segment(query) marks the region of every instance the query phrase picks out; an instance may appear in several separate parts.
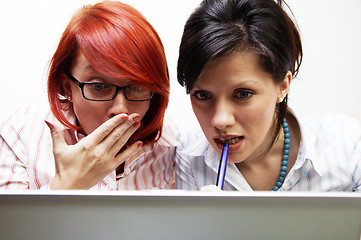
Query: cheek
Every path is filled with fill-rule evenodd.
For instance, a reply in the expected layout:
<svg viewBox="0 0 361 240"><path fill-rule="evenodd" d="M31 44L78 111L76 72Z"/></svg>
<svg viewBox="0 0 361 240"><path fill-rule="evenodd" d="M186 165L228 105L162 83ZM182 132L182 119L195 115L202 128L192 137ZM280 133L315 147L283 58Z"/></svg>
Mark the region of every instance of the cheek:
<svg viewBox="0 0 361 240"><path fill-rule="evenodd" d="M208 108L201 107L199 106L191 100L191 103L193 111L199 123L203 130L204 126L206 126L210 124L210 119L209 117L211 113L210 112L210 108L206 109Z"/></svg>
<svg viewBox="0 0 361 240"><path fill-rule="evenodd" d="M78 89L72 90L72 95L73 109L79 125L83 130L85 134L89 134L93 131L105 121L107 115L106 111L108 103L95 102L84 99L81 92Z"/></svg>
<svg viewBox="0 0 361 240"><path fill-rule="evenodd" d="M141 117L142 118L143 118L149 109L150 105L150 104L149 100L148 102L137 103L136 102L134 106L130 106L129 109L131 113L138 113Z"/></svg>
<svg viewBox="0 0 361 240"><path fill-rule="evenodd" d="M238 121L244 130L248 137L254 141L258 141L262 142L265 137L269 131L269 129L273 126L273 122L275 118L275 102L269 101L264 101L263 104L258 104L253 105L249 108L238 112ZM253 144L257 145L255 142Z"/></svg>
<svg viewBox="0 0 361 240"><path fill-rule="evenodd" d="M98 106L104 104L101 104L89 101L80 101L78 102L74 102L73 104L74 112L77 118L79 124L83 129L86 134L89 134L102 124L103 122L107 120L107 117L106 106ZM97 106L94 105L97 104Z"/></svg>
<svg viewBox="0 0 361 240"><path fill-rule="evenodd" d="M262 114L264 124L266 124L266 126L271 126L275 118L276 110L276 102L271 100L267 102L269 104L265 104L265 105L262 110L260 114Z"/></svg>
<svg viewBox="0 0 361 240"><path fill-rule="evenodd" d="M255 123L261 125L265 124L268 125L273 120L275 112L275 104L268 102L269 104L260 105L258 108L256 106L251 112L250 110L250 114L252 114L252 118L253 118Z"/></svg>
<svg viewBox="0 0 361 240"><path fill-rule="evenodd" d="M192 107L195 115L204 134L207 139L212 145L214 144L213 139L214 135L214 127L211 126L211 121L212 111L210 107L209 108L199 107L196 105L192 104ZM214 145L214 149L216 149L218 148Z"/></svg>

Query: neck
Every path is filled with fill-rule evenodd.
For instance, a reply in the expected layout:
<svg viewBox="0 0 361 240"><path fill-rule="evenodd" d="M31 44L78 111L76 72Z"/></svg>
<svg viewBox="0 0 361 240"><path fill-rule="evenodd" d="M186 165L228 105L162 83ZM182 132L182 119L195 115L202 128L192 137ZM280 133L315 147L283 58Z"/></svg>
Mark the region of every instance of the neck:
<svg viewBox="0 0 361 240"><path fill-rule="evenodd" d="M271 148L267 151L257 151L251 156L243 162L236 164L239 170L250 186L254 190L259 190L268 191L273 188L278 179L280 175L280 167L281 165L284 147L284 137L283 128L281 128L274 143ZM289 154L288 164L287 169L287 174L294 164L297 158L298 150L301 137L300 130L297 122L295 118L291 115L287 117L287 121L291 132L291 150ZM263 143L259 149L265 149L272 142L272 138L269 136L268 140ZM272 136L272 131L270 131L270 136Z"/></svg>
<svg viewBox="0 0 361 240"><path fill-rule="evenodd" d="M269 162L266 160L275 155L278 155L282 153L283 149L283 134L281 133L282 129L278 129L278 132L276 132L277 127L276 126L276 121L273 121L273 123L269 129L267 134L264 140L256 150L247 158L243 161L238 164L241 165L250 165L248 166L263 164Z"/></svg>
<svg viewBox="0 0 361 240"><path fill-rule="evenodd" d="M265 140L251 156L236 165L239 170L247 181L251 188L255 190L263 190L267 191L273 188L274 185L279 176L280 172L281 161L283 154L284 142L284 138L283 129L281 128L278 132L275 139L275 126L270 128L270 129Z"/></svg>

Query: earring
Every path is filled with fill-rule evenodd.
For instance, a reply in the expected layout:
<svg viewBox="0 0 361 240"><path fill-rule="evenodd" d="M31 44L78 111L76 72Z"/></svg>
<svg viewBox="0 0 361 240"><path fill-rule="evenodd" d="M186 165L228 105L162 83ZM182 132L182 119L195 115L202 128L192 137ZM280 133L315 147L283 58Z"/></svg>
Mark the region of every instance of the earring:
<svg viewBox="0 0 361 240"><path fill-rule="evenodd" d="M281 97L278 98L278 103L284 102L282 101L285 100Z"/></svg>

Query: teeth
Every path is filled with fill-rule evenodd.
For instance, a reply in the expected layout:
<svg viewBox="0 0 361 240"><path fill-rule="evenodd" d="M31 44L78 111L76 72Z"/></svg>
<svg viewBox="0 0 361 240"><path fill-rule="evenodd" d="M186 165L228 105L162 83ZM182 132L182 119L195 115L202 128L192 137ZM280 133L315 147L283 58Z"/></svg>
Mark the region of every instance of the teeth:
<svg viewBox="0 0 361 240"><path fill-rule="evenodd" d="M220 143L224 144L226 143L230 144L234 144L238 142L240 139L240 137L234 137L236 138L223 139L219 138L221 139L218 139Z"/></svg>

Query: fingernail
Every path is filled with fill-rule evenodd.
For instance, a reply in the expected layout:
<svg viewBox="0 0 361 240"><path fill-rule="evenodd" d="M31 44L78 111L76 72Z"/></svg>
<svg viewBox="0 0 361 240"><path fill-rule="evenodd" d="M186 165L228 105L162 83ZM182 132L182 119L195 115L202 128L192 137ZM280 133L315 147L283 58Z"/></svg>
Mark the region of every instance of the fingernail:
<svg viewBox="0 0 361 240"><path fill-rule="evenodd" d="M141 124L140 122L135 122L133 125L134 128L138 128Z"/></svg>
<svg viewBox="0 0 361 240"><path fill-rule="evenodd" d="M49 122L45 120L44 120L47 125L50 129L50 130L54 129L54 125Z"/></svg>
<svg viewBox="0 0 361 240"><path fill-rule="evenodd" d="M121 120L125 121L126 120L130 117L126 115L123 115L121 118Z"/></svg>
<svg viewBox="0 0 361 240"><path fill-rule="evenodd" d="M143 146L143 142L139 141L138 143L137 141L137 146L138 148L142 146Z"/></svg>
<svg viewBox="0 0 361 240"><path fill-rule="evenodd" d="M140 115L136 114L137 115L132 116L133 121L140 121Z"/></svg>

